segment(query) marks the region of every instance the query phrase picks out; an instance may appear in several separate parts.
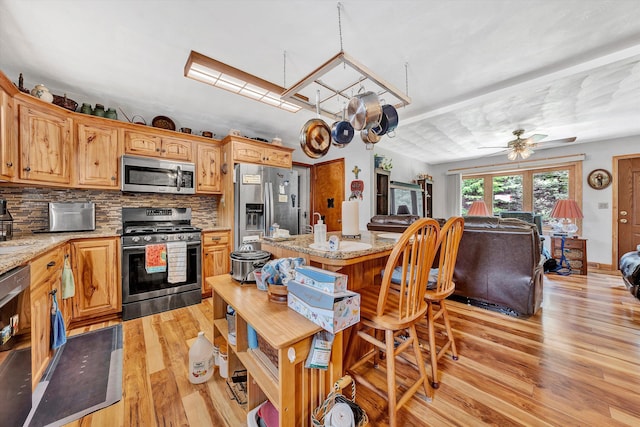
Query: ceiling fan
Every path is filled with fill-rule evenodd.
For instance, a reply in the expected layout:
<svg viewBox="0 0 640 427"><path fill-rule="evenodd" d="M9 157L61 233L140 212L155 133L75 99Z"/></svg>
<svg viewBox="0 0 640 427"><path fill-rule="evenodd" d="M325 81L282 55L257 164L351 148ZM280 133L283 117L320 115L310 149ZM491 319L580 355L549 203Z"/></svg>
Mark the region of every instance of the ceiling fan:
<svg viewBox="0 0 640 427"><path fill-rule="evenodd" d="M575 141L577 137L572 137L548 141L541 141L548 136L547 135L541 134L535 134L526 138L520 138L524 131L523 129L517 129L512 132L517 138L508 142L506 146L485 146L479 148L503 148L507 150L507 158L510 160L516 160L519 155L522 159L526 159L535 152L531 149L541 144L564 143L570 143Z"/></svg>

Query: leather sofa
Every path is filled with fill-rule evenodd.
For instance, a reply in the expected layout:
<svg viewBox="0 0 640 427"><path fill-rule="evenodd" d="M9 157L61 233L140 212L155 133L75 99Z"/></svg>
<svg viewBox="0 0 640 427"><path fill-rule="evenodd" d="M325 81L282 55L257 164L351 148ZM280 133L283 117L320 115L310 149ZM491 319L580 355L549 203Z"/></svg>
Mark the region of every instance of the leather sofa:
<svg viewBox="0 0 640 427"><path fill-rule="evenodd" d="M504 313L509 315L526 317L535 314L540 307L542 301L543 271L542 244L535 224L512 218L480 217L469 216L465 218L464 230L454 271L455 291L450 298ZM417 217L409 215L374 216L367 226L369 230L402 233ZM438 218L441 225L446 221Z"/></svg>
<svg viewBox="0 0 640 427"><path fill-rule="evenodd" d="M535 314L541 306L543 292L543 259L541 255L541 243L536 225L512 218L482 217L465 217L465 224L454 272L455 290L453 297L471 304L502 312L509 315L526 317Z"/></svg>
<svg viewBox="0 0 640 427"><path fill-rule="evenodd" d="M640 299L640 251L633 251L624 254L620 259L619 266L625 285L632 295L638 299Z"/></svg>

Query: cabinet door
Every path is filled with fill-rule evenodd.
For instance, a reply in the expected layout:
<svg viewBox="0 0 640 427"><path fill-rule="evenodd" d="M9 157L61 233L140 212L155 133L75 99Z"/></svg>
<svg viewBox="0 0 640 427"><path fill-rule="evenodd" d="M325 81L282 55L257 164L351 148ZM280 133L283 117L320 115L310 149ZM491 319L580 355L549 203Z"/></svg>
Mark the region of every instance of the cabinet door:
<svg viewBox="0 0 640 427"><path fill-rule="evenodd" d="M161 152L161 156L166 158L185 161L192 161L192 145L191 141L187 141L183 140L163 137L162 140Z"/></svg>
<svg viewBox="0 0 640 427"><path fill-rule="evenodd" d="M227 245L222 246L212 246L204 248L203 265L203 294L210 295L212 290L206 281L206 277L214 276L229 273L229 249Z"/></svg>
<svg viewBox="0 0 640 427"><path fill-rule="evenodd" d="M273 148L267 148L265 151L265 163L266 163L272 166L288 168L292 168L292 156L290 152Z"/></svg>
<svg viewBox="0 0 640 427"><path fill-rule="evenodd" d="M119 242L118 238L107 238L105 239L90 239L72 242L72 261L75 280L76 294L74 298L73 319L99 316L121 312L121 296Z"/></svg>
<svg viewBox="0 0 640 427"><path fill-rule="evenodd" d="M220 167L221 151L220 147L212 144L199 143L197 146L196 167L197 179L197 193L221 193L221 188Z"/></svg>
<svg viewBox="0 0 640 427"><path fill-rule="evenodd" d="M234 161L239 162L262 163L265 156L265 152L264 148L260 148L250 144L242 142L236 141L233 146L233 155Z"/></svg>
<svg viewBox="0 0 640 427"><path fill-rule="evenodd" d="M19 121L20 125L19 138L21 160L19 176L21 180L49 183L70 184L70 168L72 120L66 113L34 108L28 105L19 103Z"/></svg>
<svg viewBox="0 0 640 427"><path fill-rule="evenodd" d="M51 304L52 300L49 292L60 285L63 259L63 252L61 248L56 248L37 258L30 263L31 278L30 295L30 317L32 353L32 387L35 388L48 364L50 356Z"/></svg>
<svg viewBox="0 0 640 427"><path fill-rule="evenodd" d="M119 188L118 170L119 168L119 159L122 151L120 147L117 128L105 126L101 126L78 124L77 129L77 144L78 186L82 187L97 188Z"/></svg>
<svg viewBox="0 0 640 427"><path fill-rule="evenodd" d="M0 89L0 178L11 181L15 176L15 171L17 167L17 144L15 128L17 122L15 119L13 99L7 93Z"/></svg>
<svg viewBox="0 0 640 427"><path fill-rule="evenodd" d="M125 153L130 154L146 156L160 157L162 148L162 140L160 136L153 135L125 130L124 133L124 145Z"/></svg>

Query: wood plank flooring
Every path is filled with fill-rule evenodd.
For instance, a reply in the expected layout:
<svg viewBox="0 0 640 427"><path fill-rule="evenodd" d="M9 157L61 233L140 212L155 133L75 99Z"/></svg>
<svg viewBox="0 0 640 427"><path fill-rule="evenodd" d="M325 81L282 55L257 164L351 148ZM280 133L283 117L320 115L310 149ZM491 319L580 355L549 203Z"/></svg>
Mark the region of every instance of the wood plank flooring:
<svg viewBox="0 0 640 427"><path fill-rule="evenodd" d="M399 426L471 426L486 425L509 426L640 426L640 303L627 292L619 276L591 274L586 276L566 276L549 275L545 278L543 307L537 315L527 319L519 319L450 301L448 306L460 357L457 362L445 355L440 362L440 388L434 391L433 402L426 402L418 394L399 413ZM76 427L119 426L240 426L245 424L245 413L228 395L223 381L217 376L206 384L192 385L187 378L188 349L200 329L210 338L212 334L212 306L210 297L198 305L124 322L124 370L123 399L118 403L67 425ZM376 395L359 387L356 401L367 411L372 426L387 426L386 403ZM108 326L104 323L70 331L75 334ZM384 381L384 371L371 374L374 380Z"/></svg>

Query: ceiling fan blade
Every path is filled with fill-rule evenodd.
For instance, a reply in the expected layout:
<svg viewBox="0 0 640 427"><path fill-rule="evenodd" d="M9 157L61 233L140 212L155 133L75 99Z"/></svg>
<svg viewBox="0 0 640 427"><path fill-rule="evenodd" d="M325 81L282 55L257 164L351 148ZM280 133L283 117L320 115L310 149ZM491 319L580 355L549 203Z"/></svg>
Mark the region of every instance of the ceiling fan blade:
<svg viewBox="0 0 640 427"><path fill-rule="evenodd" d="M499 148L506 149L510 147L502 146L481 146L476 148L483 149L494 149Z"/></svg>
<svg viewBox="0 0 640 427"><path fill-rule="evenodd" d="M527 138L526 139L526 140L528 144L538 142L547 137L549 135L541 134L534 134Z"/></svg>
<svg viewBox="0 0 640 427"><path fill-rule="evenodd" d="M547 141L543 141L539 144L546 144L565 143L569 143L573 142L578 138L576 137L571 137L567 138L559 139Z"/></svg>

